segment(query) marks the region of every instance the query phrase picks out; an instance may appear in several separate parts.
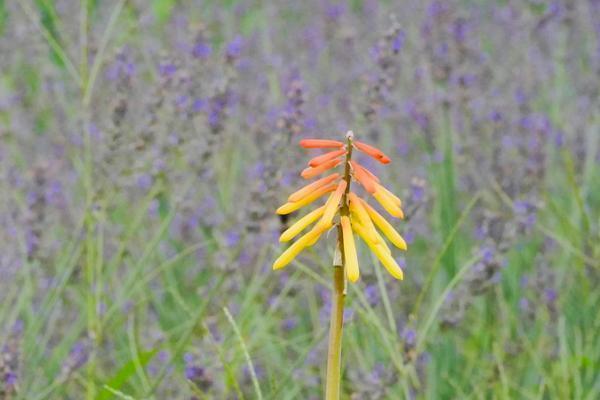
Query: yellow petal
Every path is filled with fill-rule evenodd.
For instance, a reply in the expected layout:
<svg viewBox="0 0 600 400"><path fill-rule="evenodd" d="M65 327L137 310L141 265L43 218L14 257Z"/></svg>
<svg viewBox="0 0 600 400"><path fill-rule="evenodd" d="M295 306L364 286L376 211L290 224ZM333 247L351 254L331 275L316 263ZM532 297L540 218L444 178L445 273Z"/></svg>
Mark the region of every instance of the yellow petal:
<svg viewBox="0 0 600 400"><path fill-rule="evenodd" d="M403 218L404 214L400 208L394 201L391 197L389 197L385 191L381 189L380 185L373 195L377 201L381 204L388 213L393 216L399 218Z"/></svg>
<svg viewBox="0 0 600 400"><path fill-rule="evenodd" d="M368 240L362 226L356 224L352 224L353 229L354 229L373 252L388 271L391 275L397 279L403 280L403 272L392 257L389 247L383 242L376 244Z"/></svg>
<svg viewBox="0 0 600 400"><path fill-rule="evenodd" d="M351 282L356 282L359 277L359 268L357 254L351 226L349 218L346 216L342 216L341 219L342 233L342 237L344 252L346 273L348 278Z"/></svg>
<svg viewBox="0 0 600 400"><path fill-rule="evenodd" d="M381 245L385 248L388 253L391 253L391 249L387 245L383 239L379 234L380 233L375 232L376 237L376 241L372 241L369 236L366 229L363 225L354 221L352 224L352 228L372 250L372 246Z"/></svg>
<svg viewBox="0 0 600 400"><path fill-rule="evenodd" d="M296 202L288 202L277 209L276 212L277 214L282 215L288 214L301 208L313 202L325 194L332 191L336 189L336 184L331 184L319 188L300 200Z"/></svg>
<svg viewBox="0 0 600 400"><path fill-rule="evenodd" d="M351 192L348 195L350 202L350 211L356 214L362 225L365 229L372 242L377 244L378 240L377 233L369 215L363 206L361 200L355 193Z"/></svg>
<svg viewBox="0 0 600 400"><path fill-rule="evenodd" d="M308 226L314 222L322 216L326 206L323 206L309 213L297 221L285 231L281 235L279 240L282 242L287 242L293 238L302 231Z"/></svg>
<svg viewBox="0 0 600 400"><path fill-rule="evenodd" d="M393 244L397 247L402 250L406 250L407 246L405 241L402 237L385 218L374 209L366 202L362 199L362 204L373 221L377 226Z"/></svg>
<svg viewBox="0 0 600 400"><path fill-rule="evenodd" d="M313 229L301 237L295 242L279 256L272 266L274 270L280 269L284 267L290 263L300 252L313 243L319 238L323 231Z"/></svg>
<svg viewBox="0 0 600 400"><path fill-rule="evenodd" d="M379 260L384 266L391 275L395 278L401 280L403 279L403 272L391 255L392 254L388 253L382 245L375 245L372 249L375 254Z"/></svg>
<svg viewBox="0 0 600 400"><path fill-rule="evenodd" d="M307 246L313 246L318 240L323 233L330 229L333 225L334 224L331 224L323 226L314 225L316 226L312 229L320 232L318 236L315 236L313 240L307 244L309 245Z"/></svg>
<svg viewBox="0 0 600 400"><path fill-rule="evenodd" d="M321 219L317 224L316 227L323 230L328 229L331 225L334 217L337 211L338 207L347 185L346 181L342 180L338 185L335 191L329 198L325 206L325 210Z"/></svg>
<svg viewBox="0 0 600 400"><path fill-rule="evenodd" d="M403 206L402 205L402 202L400 198L398 197L392 192L383 186L381 185L377 185L377 188L381 188L393 201L399 207Z"/></svg>

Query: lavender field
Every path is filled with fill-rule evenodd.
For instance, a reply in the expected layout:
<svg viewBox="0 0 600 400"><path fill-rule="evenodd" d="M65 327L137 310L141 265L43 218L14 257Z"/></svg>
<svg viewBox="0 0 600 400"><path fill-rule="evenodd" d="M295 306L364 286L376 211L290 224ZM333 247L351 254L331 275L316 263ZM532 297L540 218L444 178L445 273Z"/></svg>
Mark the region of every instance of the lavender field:
<svg viewBox="0 0 600 400"><path fill-rule="evenodd" d="M405 219L392 222L408 243L408 251L392 253L405 274L402 282L391 278L362 244L358 245L361 279L347 288L343 340L342 399L600 399L600 0L297 0L0 0L0 399L196 399L323 399L332 284L333 234L304 252L283 270L272 271L273 262L286 247L277 237L303 212L281 217L274 212L304 181L299 174L314 154L297 146L301 138L343 139L347 131L385 151L392 161L387 167L362 159L403 201Z"/></svg>

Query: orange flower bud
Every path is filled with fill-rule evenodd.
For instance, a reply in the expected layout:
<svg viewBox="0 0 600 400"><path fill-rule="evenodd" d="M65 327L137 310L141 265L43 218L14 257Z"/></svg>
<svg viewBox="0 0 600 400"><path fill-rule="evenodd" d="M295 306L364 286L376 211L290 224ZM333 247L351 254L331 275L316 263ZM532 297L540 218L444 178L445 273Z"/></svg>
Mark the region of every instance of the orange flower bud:
<svg viewBox="0 0 600 400"><path fill-rule="evenodd" d="M337 150L329 152L319 156L317 156L310 160L308 164L311 167L316 167L321 164L328 161L339 157L345 154L347 150L343 149L339 149L341 150Z"/></svg>
<svg viewBox="0 0 600 400"><path fill-rule="evenodd" d="M342 159L334 159L319 165L316 168L310 167L302 171L301 176L305 179L309 179L314 177L330 169L335 167L341 163Z"/></svg>
<svg viewBox="0 0 600 400"><path fill-rule="evenodd" d="M357 149L363 152L379 161L384 164L388 164L391 160L380 150L374 147L358 141L354 141L353 144Z"/></svg>
<svg viewBox="0 0 600 400"><path fill-rule="evenodd" d="M350 162L353 168L353 175L364 188L370 193L375 193L376 189L376 182L363 170L359 164L351 160Z"/></svg>
<svg viewBox="0 0 600 400"><path fill-rule="evenodd" d="M344 143L337 141L333 140L319 139L304 139L299 142L301 147L306 148L340 148L344 146Z"/></svg>
<svg viewBox="0 0 600 400"><path fill-rule="evenodd" d="M305 186L299 190L295 192L288 197L288 202L296 202L300 200L306 196L319 188L328 184L340 177L340 174L334 172L333 174L318 180Z"/></svg>
<svg viewBox="0 0 600 400"><path fill-rule="evenodd" d="M378 183L380 182L379 178L375 175L369 170L367 168L360 164L356 163L356 166L362 170L374 181Z"/></svg>

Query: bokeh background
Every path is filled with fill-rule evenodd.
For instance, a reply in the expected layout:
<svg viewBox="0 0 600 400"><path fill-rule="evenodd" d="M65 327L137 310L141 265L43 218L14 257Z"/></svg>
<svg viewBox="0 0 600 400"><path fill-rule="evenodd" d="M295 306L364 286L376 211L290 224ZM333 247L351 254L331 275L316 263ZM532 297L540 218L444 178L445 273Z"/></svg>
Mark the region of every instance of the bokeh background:
<svg viewBox="0 0 600 400"><path fill-rule="evenodd" d="M406 272L404 282L394 281L367 251L361 251L361 281L349 287L344 329L343 399L600 399L599 281L600 249L600 8L599 0L295 1L236 0L1 0L0 17L0 399L318 399L322 397L331 285L332 235L282 271L271 272L272 261L283 248L276 238L289 221L273 212L302 181L298 176L310 154L296 145L302 137L341 138L347 130L387 151L393 161L388 167L368 164L404 201L407 218L394 224L410 243L408 253L393 253Z"/></svg>

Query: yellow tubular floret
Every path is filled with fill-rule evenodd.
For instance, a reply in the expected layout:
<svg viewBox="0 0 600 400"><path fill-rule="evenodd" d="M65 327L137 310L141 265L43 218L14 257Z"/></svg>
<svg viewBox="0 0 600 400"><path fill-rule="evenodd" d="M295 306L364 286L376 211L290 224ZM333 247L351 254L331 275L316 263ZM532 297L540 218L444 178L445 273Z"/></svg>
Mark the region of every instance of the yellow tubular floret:
<svg viewBox="0 0 600 400"><path fill-rule="evenodd" d="M350 211L354 213L359 218L360 222L365 229L368 235L373 242L377 244L378 240L377 233L369 215L363 206L361 200L355 193L351 192L348 195L350 202Z"/></svg>
<svg viewBox="0 0 600 400"><path fill-rule="evenodd" d="M393 201L399 207L403 206L402 205L402 203L401 199L388 189L382 185L377 185L377 188L381 188Z"/></svg>
<svg viewBox="0 0 600 400"><path fill-rule="evenodd" d="M373 195L377 201L381 204L386 211L391 215L398 218L403 218L404 214L400 208L394 201L391 197L389 197L385 191L381 190L381 186L377 188L377 189Z"/></svg>
<svg viewBox="0 0 600 400"><path fill-rule="evenodd" d="M295 242L279 256L272 266L274 270L280 269L284 267L290 263L301 251L315 243L318 238L322 234L323 230L313 229L301 237Z"/></svg>
<svg viewBox="0 0 600 400"><path fill-rule="evenodd" d="M403 272L391 255L391 254L387 252L385 248L381 245L375 245L372 249L375 254L379 260L384 266L391 275L395 278L401 280L403 279Z"/></svg>
<svg viewBox="0 0 600 400"><path fill-rule="evenodd" d="M364 228L359 225L353 224L353 228L373 252L388 271L391 275L397 279L403 280L403 272L392 257L390 250L387 246L383 241L379 244L375 244L367 239L365 235Z"/></svg>
<svg viewBox="0 0 600 400"><path fill-rule="evenodd" d="M372 251L374 246L380 245L384 247L388 253L391 253L391 249L387 245L381 236L376 231L377 240L378 241L374 242L370 239L366 230L362 224L355 222L352 223L352 228L371 249Z"/></svg>
<svg viewBox="0 0 600 400"><path fill-rule="evenodd" d="M338 185L335 191L329 198L325 206L325 210L321 219L317 224L317 228L324 230L329 228L335 215L342 197L346 188L348 182L342 180Z"/></svg>
<svg viewBox="0 0 600 400"><path fill-rule="evenodd" d="M351 282L356 282L359 277L359 268L358 261L355 244L353 236L351 227L350 220L347 216L342 216L341 219L342 233L342 237L344 252L346 273L348 278Z"/></svg>
<svg viewBox="0 0 600 400"><path fill-rule="evenodd" d="M367 203L362 199L362 204L373 221L377 226L393 244L397 247L402 250L407 250L407 246L405 241L402 237L393 227L389 222Z"/></svg>
<svg viewBox="0 0 600 400"><path fill-rule="evenodd" d="M286 242L292 239L302 231L308 226L314 222L322 216L326 206L323 206L309 213L297 221L285 231L281 235L279 240L282 242Z"/></svg>
<svg viewBox="0 0 600 400"><path fill-rule="evenodd" d="M336 184L332 184L319 188L300 200L296 202L288 202L283 205L277 209L276 213L282 215L288 214L301 208L313 202L325 194L332 191L336 189Z"/></svg>

